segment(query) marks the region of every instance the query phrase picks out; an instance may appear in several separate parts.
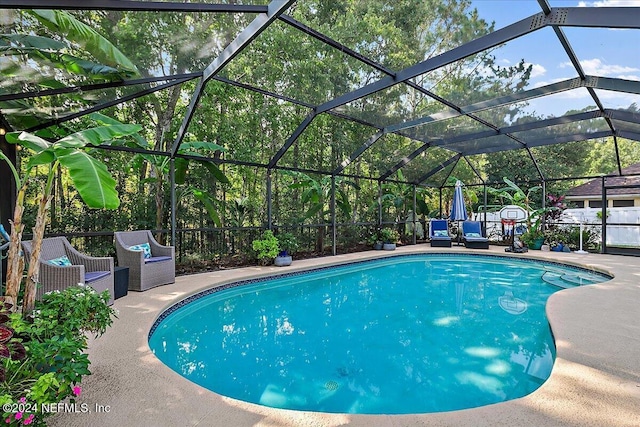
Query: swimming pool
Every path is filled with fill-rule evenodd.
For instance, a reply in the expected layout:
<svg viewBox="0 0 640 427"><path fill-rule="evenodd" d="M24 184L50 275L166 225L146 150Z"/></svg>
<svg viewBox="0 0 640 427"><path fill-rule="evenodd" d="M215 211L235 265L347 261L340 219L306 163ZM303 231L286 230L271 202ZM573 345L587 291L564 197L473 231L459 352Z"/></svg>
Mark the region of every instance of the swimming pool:
<svg viewBox="0 0 640 427"><path fill-rule="evenodd" d="M608 280L608 276L558 264L494 256L426 254L393 257L265 280L247 281L205 291L175 305L161 315L150 333L150 346L158 358L181 375L220 394L273 407L328 412L382 414L439 412L480 406L524 396L539 387L550 374L555 350L544 312L544 305L549 295L562 288Z"/></svg>

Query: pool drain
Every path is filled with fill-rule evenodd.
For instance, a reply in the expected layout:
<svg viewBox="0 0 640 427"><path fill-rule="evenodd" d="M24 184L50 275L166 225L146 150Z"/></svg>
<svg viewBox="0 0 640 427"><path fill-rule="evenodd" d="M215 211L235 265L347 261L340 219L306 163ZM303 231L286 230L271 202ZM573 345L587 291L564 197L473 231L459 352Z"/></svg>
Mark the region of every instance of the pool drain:
<svg viewBox="0 0 640 427"><path fill-rule="evenodd" d="M339 384L335 381L331 380L325 383L325 388L330 391L334 391L338 389L339 388Z"/></svg>

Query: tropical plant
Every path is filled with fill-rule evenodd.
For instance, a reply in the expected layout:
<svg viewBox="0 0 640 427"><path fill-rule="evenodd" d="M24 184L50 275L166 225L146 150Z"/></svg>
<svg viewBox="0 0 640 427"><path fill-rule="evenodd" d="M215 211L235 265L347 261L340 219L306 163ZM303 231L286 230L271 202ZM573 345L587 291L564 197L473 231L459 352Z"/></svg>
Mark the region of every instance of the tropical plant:
<svg viewBox="0 0 640 427"><path fill-rule="evenodd" d="M556 224L559 220L567 206L564 202L564 196L551 194L547 194L547 205L548 209L545 209L543 220L545 224L545 229L554 228L556 227Z"/></svg>
<svg viewBox="0 0 640 427"><path fill-rule="evenodd" d="M95 127L71 134L54 142L50 142L36 135L25 132L13 132L6 135L7 142L20 145L34 153L27 161L25 170L22 178L9 159L0 151L0 156L11 168L16 183L17 197L13 220L11 224L11 239L8 254L8 261L6 295L8 303L16 304L24 265L20 253L20 246L24 225L22 221L22 214L24 210L24 198L28 186L34 178L33 173L36 168L43 167L48 170L45 184L40 189L39 202L33 232L33 252L26 279L23 301L23 315L29 314L33 308L36 287L38 280L39 256L51 198L53 181L59 168L64 167L69 173L72 182L84 202L91 208L117 209L120 204L114 181L104 164L92 156L86 146L96 146L109 143L113 140L137 133L142 128L138 125L116 125Z"/></svg>
<svg viewBox="0 0 640 427"><path fill-rule="evenodd" d="M25 27L20 34L0 34L0 50L3 54L3 58L9 65L2 66L2 74L8 77L14 77L16 82L22 82L22 77L19 71L21 63L40 70L42 77L35 83L46 89L66 86L61 82L70 77L78 76L99 81L119 81L139 75L138 69L120 50L90 26L80 21L67 11L34 9L22 11L25 18L31 18L37 26L46 28L52 36L41 34L34 27L22 22ZM35 116L33 106L24 100L10 100L2 108L10 107L14 118L22 128L29 128L40 123L42 119L51 119L55 117L39 112ZM85 104L81 93L71 93L66 96L71 100L75 100ZM59 70L51 73L51 68Z"/></svg>
<svg viewBox="0 0 640 427"><path fill-rule="evenodd" d="M532 234L537 233L541 235L544 221L544 216L546 213L556 209L556 207L535 208L532 199L532 195L543 188L540 186L534 186L525 190L504 176L503 180L508 186L500 189L487 188L489 192L495 195L501 200L506 199L509 204L520 206L528 213L526 221L527 229Z"/></svg>
<svg viewBox="0 0 640 427"><path fill-rule="evenodd" d="M413 211L414 185L402 182L382 183L382 196L380 200L383 210L388 211L393 207L396 214L394 220L400 221L406 218L409 213ZM415 215L422 216L423 222L429 214L429 209L427 201L430 197L427 189L420 187L415 189L416 193L416 210ZM397 181L404 181L405 177L401 169L397 173ZM369 210L377 209L377 202L370 204Z"/></svg>
<svg viewBox="0 0 640 427"><path fill-rule="evenodd" d="M187 185L187 178L191 165L196 164L202 165L209 173L208 181L215 181L225 184L231 182L215 163L211 162L208 156L217 152L223 152L224 148L214 143L209 142L192 141L181 144L176 154L189 157L175 157L175 182L179 187L176 191L177 202L190 195L200 201L216 226L221 226L220 214L218 214L217 201L211 194L200 186ZM162 229L163 220L162 185L170 171L170 158L165 156L146 154L139 154L140 158L144 159L153 168L153 177L147 181L155 183L156 205L156 229ZM133 141L137 147L148 150L153 150L152 144L138 134L133 136ZM90 117L99 122L111 125L121 125L119 121L104 115L95 113Z"/></svg>

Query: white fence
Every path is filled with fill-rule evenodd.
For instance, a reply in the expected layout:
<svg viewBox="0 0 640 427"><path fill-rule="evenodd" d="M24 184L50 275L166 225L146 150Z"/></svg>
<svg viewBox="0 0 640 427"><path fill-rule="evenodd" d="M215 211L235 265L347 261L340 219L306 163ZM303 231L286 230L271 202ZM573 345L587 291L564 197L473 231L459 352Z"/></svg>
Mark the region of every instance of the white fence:
<svg viewBox="0 0 640 427"><path fill-rule="evenodd" d="M605 210L608 214L607 219L606 242L607 246L635 247L640 248L640 207L616 207ZM563 223L578 224L582 221L585 224L601 224L601 220L597 215L601 213L601 209L593 208L583 208L579 209L568 209L564 211L561 220ZM616 224L639 224L638 226L616 225L609 225L609 223Z"/></svg>
<svg viewBox="0 0 640 427"><path fill-rule="evenodd" d="M640 248L640 207L622 207L618 208L607 208L607 246L633 247ZM601 210L596 208L581 208L579 209L568 209L564 211L562 216L559 221L565 226L572 226L579 227L580 221L587 226L595 226L599 229L602 221L597 217ZM501 240L503 233L502 224L498 213L487 213L487 236L493 240ZM483 221L484 216L481 212L474 215L474 220ZM638 226L622 225L609 225L609 223L632 224L638 224Z"/></svg>

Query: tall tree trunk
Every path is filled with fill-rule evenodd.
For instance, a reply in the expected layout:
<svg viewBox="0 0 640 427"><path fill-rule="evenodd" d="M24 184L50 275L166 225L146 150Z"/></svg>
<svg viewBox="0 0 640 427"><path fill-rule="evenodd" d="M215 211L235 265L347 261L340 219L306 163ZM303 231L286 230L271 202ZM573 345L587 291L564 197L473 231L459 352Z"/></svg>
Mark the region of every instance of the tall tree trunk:
<svg viewBox="0 0 640 427"><path fill-rule="evenodd" d="M163 210L164 204L163 181L163 177L162 173L159 169L154 167L156 173L155 190L155 196L156 218L156 230L159 230L163 229L163 220L164 214ZM162 232L157 231L156 236L156 240L161 241Z"/></svg>
<svg viewBox="0 0 640 427"><path fill-rule="evenodd" d="M33 228L32 251L27 274L23 299L23 316L30 314L34 307L36 292L36 288L39 281L38 275L39 269L39 260L46 223L46 220L51 200L51 192L44 188L42 197L40 200L34 228Z"/></svg>
<svg viewBox="0 0 640 427"><path fill-rule="evenodd" d="M22 219L24 208L24 198L26 190L26 182L19 190L17 196L13 219L10 223L11 225L10 244L8 250L5 301L17 308L18 296L24 268L24 260L20 253L20 248L24 226Z"/></svg>

